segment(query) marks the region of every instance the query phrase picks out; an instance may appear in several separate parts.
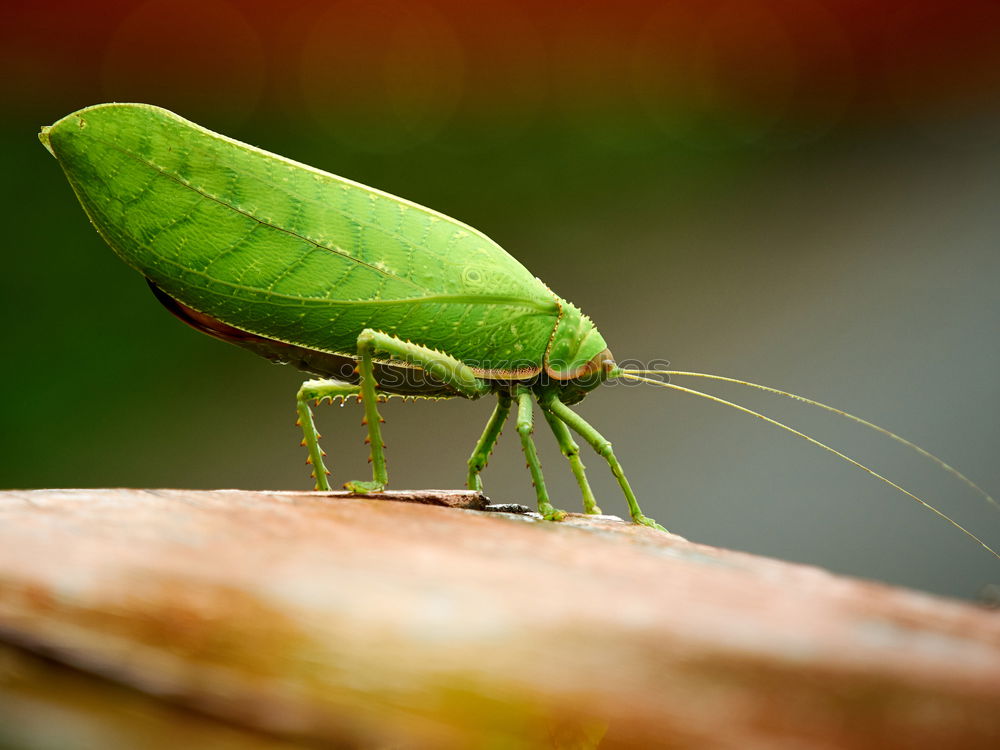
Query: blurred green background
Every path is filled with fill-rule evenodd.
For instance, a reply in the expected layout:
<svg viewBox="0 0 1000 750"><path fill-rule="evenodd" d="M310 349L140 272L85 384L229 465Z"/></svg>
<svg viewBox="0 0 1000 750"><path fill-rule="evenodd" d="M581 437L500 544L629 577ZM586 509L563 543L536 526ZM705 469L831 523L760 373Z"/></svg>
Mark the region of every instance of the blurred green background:
<svg viewBox="0 0 1000 750"><path fill-rule="evenodd" d="M484 230L557 291L592 315L619 359L668 359L673 366L747 378L824 400L896 430L950 461L986 488L1000 493L999 377L1000 8L993 2L714 1L698 3L358 2L283 4L213 0L152 0L146 3L7 3L2 27L4 264L0 294L6 321L0 487L309 488L292 398L301 375L189 330L172 319L91 229L56 164L35 139L39 126L99 101L143 101L165 106L214 130L428 205ZM733 411L671 391L617 386L596 391L579 410L613 441L646 510L672 530L698 541L822 565L833 570L970 598L998 576L998 560L911 500L806 443ZM998 511L936 467L857 426L763 394L718 387L711 390L789 422L871 464L998 546ZM458 487L490 404L457 402L386 407L389 468L394 487ZM367 472L359 410L332 407L317 414L337 483ZM484 479L494 501L532 503L532 489L510 425ZM540 432L540 452L557 504L578 510L576 486L551 440ZM606 469L593 457L586 460L604 511L624 515L626 506Z"/></svg>

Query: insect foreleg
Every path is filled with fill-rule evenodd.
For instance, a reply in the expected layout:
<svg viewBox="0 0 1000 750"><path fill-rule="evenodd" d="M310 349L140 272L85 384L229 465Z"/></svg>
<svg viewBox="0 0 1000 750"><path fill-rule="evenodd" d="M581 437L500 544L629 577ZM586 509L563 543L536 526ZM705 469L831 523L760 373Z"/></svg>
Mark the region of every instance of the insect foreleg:
<svg viewBox="0 0 1000 750"><path fill-rule="evenodd" d="M579 447L572 437L566 425L550 411L543 408L543 415L551 428L563 454L569 460L571 468L582 493L584 512L588 514L602 514L601 509L596 505L596 500L586 477L584 465L579 455L580 451Z"/></svg>
<svg viewBox="0 0 1000 750"><path fill-rule="evenodd" d="M301 426L303 433L302 445L308 449L309 456L307 462L313 465L312 476L315 480L314 490L330 491L328 477L330 473L326 468L322 458L325 454L320 447L318 441L320 436L315 427L311 410L307 402L325 399L344 398L351 395L357 395L360 391L360 386L336 381L311 380L303 383L297 394L297 409L298 417L297 424Z"/></svg>
<svg viewBox="0 0 1000 750"><path fill-rule="evenodd" d="M497 404L487 424L468 461L469 472L467 482L468 489L482 492L483 486L480 474L487 464L490 455L501 433L503 425L507 418L511 407L511 396L500 392Z"/></svg>
<svg viewBox="0 0 1000 750"><path fill-rule="evenodd" d="M432 377L469 398L476 398L490 391L492 387L477 377L469 367L459 360L441 352L370 329L364 329L358 337L358 371L360 379L361 394L365 410L364 423L368 425L373 477L372 482L354 481L344 484L347 489L360 494L382 491L388 480L380 425L383 421L378 412L376 402L376 383L373 367L373 352L382 352L416 366Z"/></svg>
<svg viewBox="0 0 1000 750"><path fill-rule="evenodd" d="M532 401L532 394L529 389L519 386L516 390L516 396L518 404L517 419L517 429L536 493L539 513L546 519L557 521L562 520L567 515L564 511L556 509L551 505L545 485L540 464L532 437L533 428Z"/></svg>
<svg viewBox="0 0 1000 750"><path fill-rule="evenodd" d="M592 446L596 452L605 458L625 495L633 522L665 531L657 522L643 515L633 492L619 462L613 452L611 443L581 417L567 407L555 396L550 396L540 405L551 412Z"/></svg>

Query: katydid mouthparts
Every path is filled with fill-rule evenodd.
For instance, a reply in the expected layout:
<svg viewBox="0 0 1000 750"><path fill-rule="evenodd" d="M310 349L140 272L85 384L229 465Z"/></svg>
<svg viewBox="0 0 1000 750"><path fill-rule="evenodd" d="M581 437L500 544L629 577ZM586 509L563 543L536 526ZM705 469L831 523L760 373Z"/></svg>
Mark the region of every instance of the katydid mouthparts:
<svg viewBox="0 0 1000 750"><path fill-rule="evenodd" d="M372 481L349 481L343 486L360 496L381 491L388 482L378 403L390 397L496 399L496 405L468 461L467 487L482 491L481 474L512 408L542 517L556 522L567 515L551 504L532 438L536 403L579 484L585 513L599 513L573 434L591 446L609 466L626 499L633 522L663 529L644 514L609 441L570 408L601 384L616 378L650 383L732 407L806 439L905 493L999 557L984 541L907 490L837 450L757 412L669 381L669 376L710 378L757 388L823 408L872 428L928 457L996 505L996 501L952 467L895 434L825 404L765 386L703 373L620 368L592 321L481 232L431 209L217 134L161 108L143 104L101 104L79 110L42 129L39 138L58 161L92 224L115 253L145 277L157 299L189 326L277 362L288 363L320 379L307 380L297 393L298 418L317 490L331 489L310 405L355 397L363 407L372 467Z"/></svg>

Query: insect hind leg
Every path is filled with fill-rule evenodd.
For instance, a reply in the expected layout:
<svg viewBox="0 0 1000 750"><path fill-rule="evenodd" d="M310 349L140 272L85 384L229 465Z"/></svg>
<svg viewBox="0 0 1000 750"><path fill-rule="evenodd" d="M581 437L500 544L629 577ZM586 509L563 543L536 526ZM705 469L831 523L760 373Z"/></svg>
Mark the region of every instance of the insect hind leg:
<svg viewBox="0 0 1000 750"><path fill-rule="evenodd" d="M297 425L301 426L303 433L302 446L308 449L307 463L313 466L312 476L315 480L314 490L327 491L331 490L328 479L329 473L322 459L325 453L319 446L320 433L316 430L309 402L314 400L317 404L323 400L328 400L332 403L333 399L360 394L360 386L331 380L311 380L303 383L297 394Z"/></svg>
<svg viewBox="0 0 1000 750"><path fill-rule="evenodd" d="M361 394L365 410L363 423L367 424L369 433L367 441L370 445L373 477L371 482L354 481L344 484L345 488L358 494L378 492L385 488L388 482L385 458L380 426L383 421L377 410L377 384L374 373L373 356L374 352L381 352L416 366L460 395L470 398L477 398L491 391L491 386L478 378L469 367L459 360L441 352L371 329L364 329L358 337L358 366Z"/></svg>

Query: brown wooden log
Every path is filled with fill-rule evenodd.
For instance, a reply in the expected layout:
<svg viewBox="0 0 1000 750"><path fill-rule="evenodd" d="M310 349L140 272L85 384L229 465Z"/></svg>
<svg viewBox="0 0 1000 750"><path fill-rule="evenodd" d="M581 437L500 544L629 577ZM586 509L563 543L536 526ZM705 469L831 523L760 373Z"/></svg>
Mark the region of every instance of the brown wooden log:
<svg viewBox="0 0 1000 750"><path fill-rule="evenodd" d="M963 748L1000 746L1000 614L969 604L833 575L818 569L700 545L607 517L573 516L558 525L531 515L467 510L487 505L476 493L398 493L392 502L319 493L118 489L0 492L0 642L0 746L71 717L112 734L135 702L170 714L170 729L197 747L286 747L301 742L336 746L425 748L514 747ZM149 747L178 746L180 736L152 729ZM215 742L226 721L230 744ZM13 706L31 706L29 722Z"/></svg>

